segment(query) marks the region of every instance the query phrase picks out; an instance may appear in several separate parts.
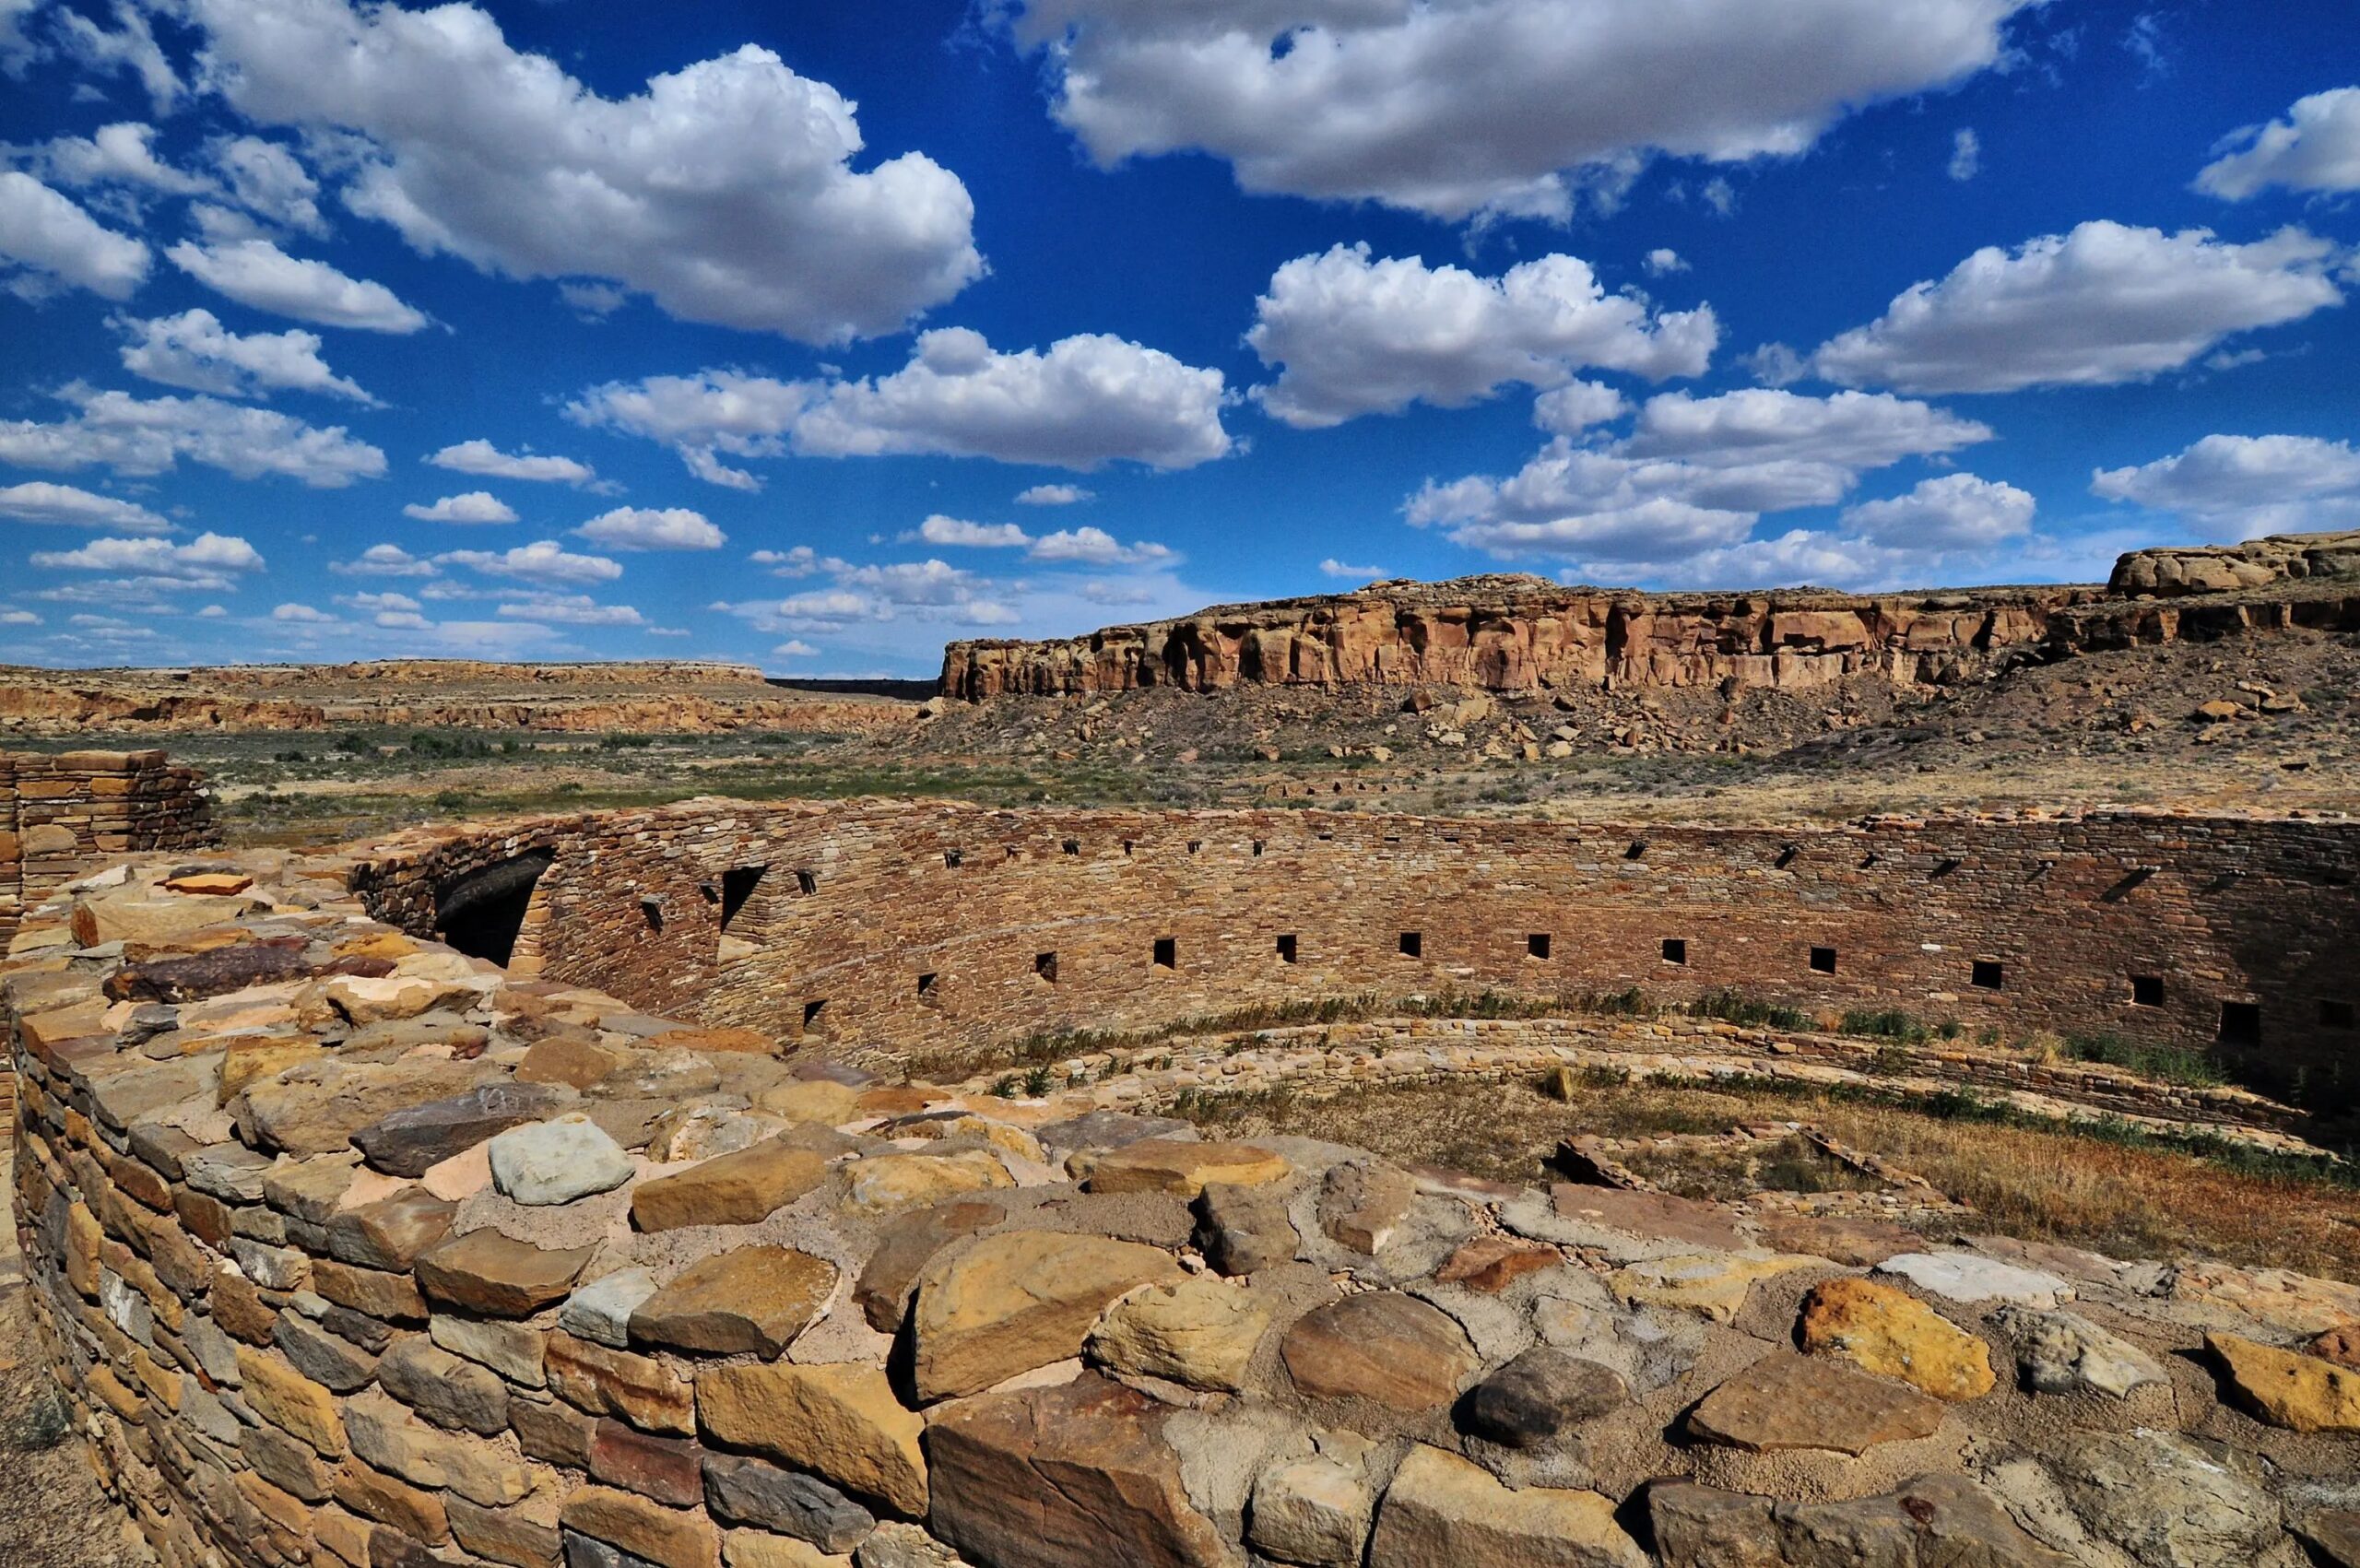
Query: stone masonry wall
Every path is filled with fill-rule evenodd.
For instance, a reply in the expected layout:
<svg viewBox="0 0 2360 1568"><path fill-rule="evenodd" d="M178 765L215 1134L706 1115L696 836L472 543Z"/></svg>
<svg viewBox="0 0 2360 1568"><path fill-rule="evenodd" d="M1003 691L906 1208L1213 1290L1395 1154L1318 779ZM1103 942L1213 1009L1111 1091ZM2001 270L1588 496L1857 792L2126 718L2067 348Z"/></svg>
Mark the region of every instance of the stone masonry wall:
<svg viewBox="0 0 2360 1568"><path fill-rule="evenodd" d="M693 1026L594 990L506 973L372 920L353 885L402 890L400 870L369 851L310 858L254 852L193 874L169 856L118 867L30 913L0 966L0 1022L20 1075L13 1199L40 1349L73 1430L166 1568L2180 1568L2346 1562L2360 1533L2360 1287L2195 1258L2137 1263L1946 1228L1583 1185L1486 1182L1304 1138L1210 1143L1184 1121L1125 1112L1142 1086L1109 1079L1024 1102L927 1083L891 1084L752 1032ZM669 848L686 864L739 832L718 808L704 821L641 817L572 831L644 872ZM914 811L974 835L996 818Z"/></svg>
<svg viewBox="0 0 2360 1568"><path fill-rule="evenodd" d="M106 856L195 846L213 842L209 807L201 791L202 774L190 768L171 764L160 749L132 752L83 751L51 754L0 752L0 944L15 931L21 910L40 902L53 888L92 867Z"/></svg>
<svg viewBox="0 0 2360 1568"><path fill-rule="evenodd" d="M1892 1008L2014 1039L2076 1032L2221 1053L2234 1076L2317 1106L2347 1104L2354 1088L2360 984L2345 956L2360 926L2360 823L2341 819L2189 817L2130 811L2074 817L1876 819L1835 828L1748 829L1455 820L1303 812L997 811L952 804L820 806L711 802L419 836L372 848L354 874L372 911L419 935L432 932L434 889L533 847L552 850L517 951L528 973L599 986L643 1006L796 1040L814 1036L856 1061L887 1062L912 1049L1009 1043L1039 1030L1137 1030L1245 1008L1344 996L1495 990L1551 996L1639 989L1658 1000L1688 1001L1719 989L1819 1012ZM722 890L732 870L754 884L725 930Z"/></svg>

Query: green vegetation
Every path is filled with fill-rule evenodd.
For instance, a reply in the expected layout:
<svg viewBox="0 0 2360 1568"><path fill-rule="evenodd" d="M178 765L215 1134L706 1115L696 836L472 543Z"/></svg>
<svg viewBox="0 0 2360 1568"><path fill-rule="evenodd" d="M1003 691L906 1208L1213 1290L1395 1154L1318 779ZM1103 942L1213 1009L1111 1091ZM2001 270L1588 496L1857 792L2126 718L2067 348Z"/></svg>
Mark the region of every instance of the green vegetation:
<svg viewBox="0 0 2360 1568"><path fill-rule="evenodd" d="M2171 1084L2191 1087L2215 1087L2230 1081L2217 1062L2207 1055L2177 1047L2136 1043L2112 1033L2067 1035L2063 1042L2064 1053L2072 1059L2115 1067Z"/></svg>

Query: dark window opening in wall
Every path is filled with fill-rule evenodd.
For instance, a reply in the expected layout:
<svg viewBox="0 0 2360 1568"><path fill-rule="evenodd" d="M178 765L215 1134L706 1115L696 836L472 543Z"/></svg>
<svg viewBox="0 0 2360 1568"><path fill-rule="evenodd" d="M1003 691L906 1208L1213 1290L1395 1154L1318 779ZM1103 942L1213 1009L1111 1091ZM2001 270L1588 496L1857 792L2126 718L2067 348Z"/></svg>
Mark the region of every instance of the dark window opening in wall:
<svg viewBox="0 0 2360 1568"><path fill-rule="evenodd" d="M1079 856L1081 847L1079 840L1069 838L1063 841L1063 853L1068 856Z"/></svg>
<svg viewBox="0 0 2360 1568"><path fill-rule="evenodd" d="M1810 949L1809 966L1811 972L1827 974L1836 973L1836 949L1832 947L1814 946Z"/></svg>
<svg viewBox="0 0 2360 1568"><path fill-rule="evenodd" d="M1971 961L1970 984L1976 988L1998 990L2003 988L2004 972L2000 962L1987 961Z"/></svg>
<svg viewBox="0 0 2360 1568"><path fill-rule="evenodd" d="M1955 857L1944 857L1937 864L1929 874L1929 878L1940 878L1947 877L1961 867L1963 861Z"/></svg>
<svg viewBox="0 0 2360 1568"><path fill-rule="evenodd" d="M1416 931L1404 931L1399 934L1398 946L1400 955L1415 959L1422 956L1422 934Z"/></svg>
<svg viewBox="0 0 2360 1568"><path fill-rule="evenodd" d="M944 862L947 868L958 868L962 863L962 853L958 850L944 851Z"/></svg>
<svg viewBox="0 0 2360 1568"><path fill-rule="evenodd" d="M1256 858L1263 855L1265 849L1265 841L1257 839L1252 842L1252 854Z"/></svg>
<svg viewBox="0 0 2360 1568"><path fill-rule="evenodd" d="M1647 851L1648 845L1646 841L1634 841L1629 844L1624 852L1623 858L1634 861L1641 859Z"/></svg>
<svg viewBox="0 0 2360 1568"><path fill-rule="evenodd" d="M535 886L552 863L552 852L539 849L460 877L436 889L435 930L442 941L462 953L504 966L509 962Z"/></svg>
<svg viewBox="0 0 2360 1568"><path fill-rule="evenodd" d="M2120 902L2161 871L2161 867L2145 866L2134 868L2101 895L2101 902Z"/></svg>
<svg viewBox="0 0 2360 1568"><path fill-rule="evenodd" d="M2355 1027L2355 1007L2350 1000L2320 999L2319 1006L2319 1020L2321 1028L2339 1031L2353 1031Z"/></svg>
<svg viewBox="0 0 2360 1568"><path fill-rule="evenodd" d="M1130 856L1136 854L1136 841L1127 839L1122 842L1123 852L1126 856Z"/></svg>
<svg viewBox="0 0 2360 1568"><path fill-rule="evenodd" d="M816 873L808 869L798 869L795 874L798 894L808 896L816 893L817 884Z"/></svg>
<svg viewBox="0 0 2360 1568"><path fill-rule="evenodd" d="M1276 952L1280 961L1286 964L1294 964L1298 959L1298 947L1297 937L1293 934L1283 934L1276 937Z"/></svg>
<svg viewBox="0 0 2360 1568"><path fill-rule="evenodd" d="M2248 1001L2224 1001L2221 1006L2219 1039L2223 1043L2242 1044L2258 1044L2261 1037L2261 1012L2259 1003Z"/></svg>
<svg viewBox="0 0 2360 1568"><path fill-rule="evenodd" d="M1021 858L1021 852L1019 846L1013 845L1005 846L1004 858L1009 861L1015 861Z"/></svg>
<svg viewBox="0 0 2360 1568"><path fill-rule="evenodd" d="M1789 866L1800 856L1800 846L1790 843L1784 846L1773 860L1774 867L1782 869Z"/></svg>
<svg viewBox="0 0 2360 1568"><path fill-rule="evenodd" d="M827 1006L826 999L808 999L804 1004L802 1011L802 1027L807 1033L820 1030Z"/></svg>
<svg viewBox="0 0 2360 1568"><path fill-rule="evenodd" d="M727 931L767 871L766 866L730 868L723 872L720 890L720 929Z"/></svg>
<svg viewBox="0 0 2360 1568"><path fill-rule="evenodd" d="M1660 949L1660 955L1663 961L1673 964L1684 965L1688 962L1687 944L1685 938L1662 938Z"/></svg>
<svg viewBox="0 0 2360 1568"><path fill-rule="evenodd" d="M922 999L930 999L935 994L938 977L937 973L927 973L917 975L915 988L917 996Z"/></svg>
<svg viewBox="0 0 2360 1568"><path fill-rule="evenodd" d="M1166 969L1176 969L1176 939L1172 937L1159 937L1154 940L1152 951L1152 961L1155 966Z"/></svg>
<svg viewBox="0 0 2360 1568"><path fill-rule="evenodd" d="M1879 856L1874 851L1868 852L1858 865L1859 869L1869 869L1879 864Z"/></svg>
<svg viewBox="0 0 2360 1568"><path fill-rule="evenodd" d="M2165 1006L2165 985L2161 975L2135 974L2130 977L2132 1004L2140 1006L2157 1007Z"/></svg>
<svg viewBox="0 0 2360 1568"><path fill-rule="evenodd" d="M1192 855L1199 854L1202 848L1202 841L1192 840L1187 842L1187 853Z"/></svg>
<svg viewBox="0 0 2360 1568"><path fill-rule="evenodd" d="M639 902L645 927L650 933L660 934L664 925L662 903L660 898L651 896L642 898Z"/></svg>
<svg viewBox="0 0 2360 1568"><path fill-rule="evenodd" d="M1538 960L1546 960L1551 957L1552 938L1549 933L1532 933L1528 935L1527 947L1528 957Z"/></svg>
<svg viewBox="0 0 2360 1568"><path fill-rule="evenodd" d="M1033 962L1033 966L1036 976L1051 984L1056 983L1058 976L1058 958L1055 951L1036 953Z"/></svg>

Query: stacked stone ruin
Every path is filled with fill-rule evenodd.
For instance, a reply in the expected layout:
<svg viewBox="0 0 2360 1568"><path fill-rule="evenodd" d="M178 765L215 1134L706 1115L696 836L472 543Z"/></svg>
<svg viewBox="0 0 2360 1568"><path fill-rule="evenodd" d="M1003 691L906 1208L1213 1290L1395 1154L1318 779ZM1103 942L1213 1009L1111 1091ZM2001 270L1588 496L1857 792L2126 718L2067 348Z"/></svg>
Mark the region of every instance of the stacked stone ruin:
<svg viewBox="0 0 2360 1568"><path fill-rule="evenodd" d="M707 802L682 811L473 830L321 855L145 856L64 888L23 922L0 980L21 1090L14 1195L39 1327L76 1430L164 1563L512 1568L1099 1568L1118 1565L1906 1565L1909 1567L2349 1563L2360 1540L2360 1287L2193 1259L2130 1265L2058 1246L1717 1206L1595 1185L1495 1184L1306 1138L1207 1140L1125 1076L1054 1077L1033 1094L871 1077L846 1026L810 1016L802 975L759 1027L696 1010L719 964L749 965L793 925L743 875L751 822L773 848L814 834L808 889L778 859L785 901L833 895L832 933L858 962L950 980L949 933L891 878L849 909L846 890L923 843L928 877L1052 859L1163 855L1210 888L1252 889L1246 862L1316 852L1250 814L1169 822L856 806L829 813ZM2281 876L2344 843L2331 825L2210 821L2136 828L2190 855L2140 879L2155 884L2238 840L2256 875ZM2094 876L2128 841L2051 823L2056 875ZM2263 905L2197 901L2188 881L2154 917L2197 925ZM482 939L500 918L507 968L431 939L437 926ZM2202 933L2234 964L2288 937ZM2326 891L2308 918L2345 918Z"/></svg>

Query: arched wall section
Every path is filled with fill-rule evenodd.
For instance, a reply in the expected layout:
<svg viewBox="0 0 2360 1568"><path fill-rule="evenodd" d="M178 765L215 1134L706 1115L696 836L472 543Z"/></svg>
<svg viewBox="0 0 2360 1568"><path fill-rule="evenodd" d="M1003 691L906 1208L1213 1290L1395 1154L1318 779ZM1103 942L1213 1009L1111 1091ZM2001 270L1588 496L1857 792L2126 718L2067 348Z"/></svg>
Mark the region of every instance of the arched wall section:
<svg viewBox="0 0 2360 1568"><path fill-rule="evenodd" d="M534 849L552 854L535 898L542 979L599 985L646 1008L830 1040L848 1056L1011 1042L1041 1030L1145 1028L1244 1007L1334 996L1504 989L1544 996L1639 988L1654 997L1683 1001L1719 988L1811 1009L1892 1008L2009 1034L2095 1032L2223 1053L2238 1077L2332 1104L2352 1093L2360 981L2347 957L2360 927L2360 823L2114 813L2059 819L1882 819L1834 828L1777 830L1457 820L1301 812L1001 811L940 803L770 806L706 801L657 810L572 817L383 846L353 876L380 917L430 933L436 887ZM725 931L725 885L761 874Z"/></svg>

